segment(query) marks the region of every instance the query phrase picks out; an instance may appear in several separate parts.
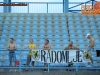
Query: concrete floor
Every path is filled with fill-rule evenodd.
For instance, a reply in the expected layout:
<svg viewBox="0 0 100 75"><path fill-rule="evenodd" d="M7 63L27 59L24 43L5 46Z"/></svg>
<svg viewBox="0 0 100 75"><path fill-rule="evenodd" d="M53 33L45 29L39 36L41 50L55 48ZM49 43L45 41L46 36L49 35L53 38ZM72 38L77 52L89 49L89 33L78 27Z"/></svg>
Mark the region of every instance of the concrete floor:
<svg viewBox="0 0 100 75"><path fill-rule="evenodd" d="M5 71L6 72L2 71L4 72L0 72L0 75L100 75L100 71L76 71L78 72L74 71L64 71L58 70L54 71L46 72L39 70L40 71L37 70L35 71L26 71L28 72L24 71L18 72L13 72L15 71L11 72Z"/></svg>

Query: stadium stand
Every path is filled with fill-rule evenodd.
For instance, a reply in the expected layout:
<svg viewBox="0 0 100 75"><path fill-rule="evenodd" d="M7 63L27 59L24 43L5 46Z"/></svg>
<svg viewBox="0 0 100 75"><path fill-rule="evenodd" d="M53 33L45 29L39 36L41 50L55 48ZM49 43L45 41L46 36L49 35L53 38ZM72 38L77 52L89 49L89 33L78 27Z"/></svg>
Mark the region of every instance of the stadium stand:
<svg viewBox="0 0 100 75"><path fill-rule="evenodd" d="M8 57L8 52L7 50L6 52L6 47L9 42L9 38L14 38L16 43L17 43L18 50L22 49L20 48L24 46L25 46L29 43L29 39L33 39L35 44L36 44L38 49L40 49L42 48L41 44L43 44L45 38L47 38L49 39L51 44L52 44L51 49L56 50L63 50L66 45L67 45L70 40L81 49L84 50L88 47L88 42L86 38L86 34L88 33L92 34L95 39L95 50L91 52L94 62L94 67L99 67L98 62L96 61L100 61L100 58L98 57L96 57L96 49L100 49L100 15L92 16L83 15L78 13L78 14L69 13L55 14L57 13L51 14L46 14L38 13L40 14L23 13L17 14L19 13L0 13L0 51L0 66L9 66ZM21 53L18 51L16 51L17 55L16 54L17 60L20 60L21 58L21 66L25 66L23 65L26 64L26 56L28 52L26 51L25 51ZM83 67L87 66L87 63L83 63L85 64L79 64L77 65ZM44 66L43 65L43 63L38 63L38 65L36 63L35 66ZM67 66L65 65L60 65L50 64L50 66ZM75 66L75 65L76 64L72 65ZM5 51L3 51L4 49Z"/></svg>

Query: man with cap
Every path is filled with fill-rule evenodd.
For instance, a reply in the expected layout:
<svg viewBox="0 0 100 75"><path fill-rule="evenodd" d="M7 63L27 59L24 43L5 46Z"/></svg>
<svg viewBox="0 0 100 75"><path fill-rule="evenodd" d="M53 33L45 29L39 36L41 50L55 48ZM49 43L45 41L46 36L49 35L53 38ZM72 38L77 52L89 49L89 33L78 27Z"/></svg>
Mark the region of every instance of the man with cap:
<svg viewBox="0 0 100 75"><path fill-rule="evenodd" d="M89 46L87 50L87 52L85 52L85 56L89 55L88 56L88 59L89 57L93 65L93 60L89 53L90 53L90 51L94 50L94 39L89 32L86 36L86 38L90 39ZM89 62L87 67L91 67Z"/></svg>
<svg viewBox="0 0 100 75"><path fill-rule="evenodd" d="M86 38L90 39L89 45L88 52L91 50L94 50L94 38L88 33L86 36Z"/></svg>

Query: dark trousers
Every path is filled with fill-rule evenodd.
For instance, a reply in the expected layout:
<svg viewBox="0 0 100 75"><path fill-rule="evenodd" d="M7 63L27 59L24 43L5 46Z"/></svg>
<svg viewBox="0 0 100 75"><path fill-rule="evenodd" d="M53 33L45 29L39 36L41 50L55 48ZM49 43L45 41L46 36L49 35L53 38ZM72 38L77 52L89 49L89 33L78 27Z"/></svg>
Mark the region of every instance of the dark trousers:
<svg viewBox="0 0 100 75"><path fill-rule="evenodd" d="M27 57L27 61L26 65L29 66L31 61L31 55L28 55ZM34 66L34 61L32 61L31 65Z"/></svg>

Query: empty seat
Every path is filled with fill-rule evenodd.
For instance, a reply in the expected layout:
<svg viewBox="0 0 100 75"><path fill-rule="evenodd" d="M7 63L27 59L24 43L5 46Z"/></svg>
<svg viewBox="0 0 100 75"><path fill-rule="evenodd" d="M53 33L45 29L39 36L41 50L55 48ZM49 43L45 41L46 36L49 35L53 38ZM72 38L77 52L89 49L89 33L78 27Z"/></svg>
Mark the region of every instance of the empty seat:
<svg viewBox="0 0 100 75"><path fill-rule="evenodd" d="M56 39L60 39L60 35L55 35L54 38Z"/></svg>
<svg viewBox="0 0 100 75"><path fill-rule="evenodd" d="M30 34L30 30L25 30L24 34L25 33L26 34Z"/></svg>
<svg viewBox="0 0 100 75"><path fill-rule="evenodd" d="M69 43L68 40L69 39L65 39L61 41L63 42L62 43L67 45Z"/></svg>
<svg viewBox="0 0 100 75"><path fill-rule="evenodd" d="M31 39L24 39L24 44L29 44L30 43L29 40Z"/></svg>
<svg viewBox="0 0 100 75"><path fill-rule="evenodd" d="M16 42L16 44L21 44L22 43L21 39L17 39Z"/></svg>
<svg viewBox="0 0 100 75"><path fill-rule="evenodd" d="M51 30L47 30L47 34L52 34L54 32Z"/></svg>
<svg viewBox="0 0 100 75"><path fill-rule="evenodd" d="M16 37L16 39L22 39L22 35L18 34Z"/></svg>
<svg viewBox="0 0 100 75"><path fill-rule="evenodd" d="M24 35L24 39L30 39L30 35L26 35L28 34Z"/></svg>
<svg viewBox="0 0 100 75"><path fill-rule="evenodd" d="M54 37L50 34L48 34L47 37L47 39L52 39Z"/></svg>

